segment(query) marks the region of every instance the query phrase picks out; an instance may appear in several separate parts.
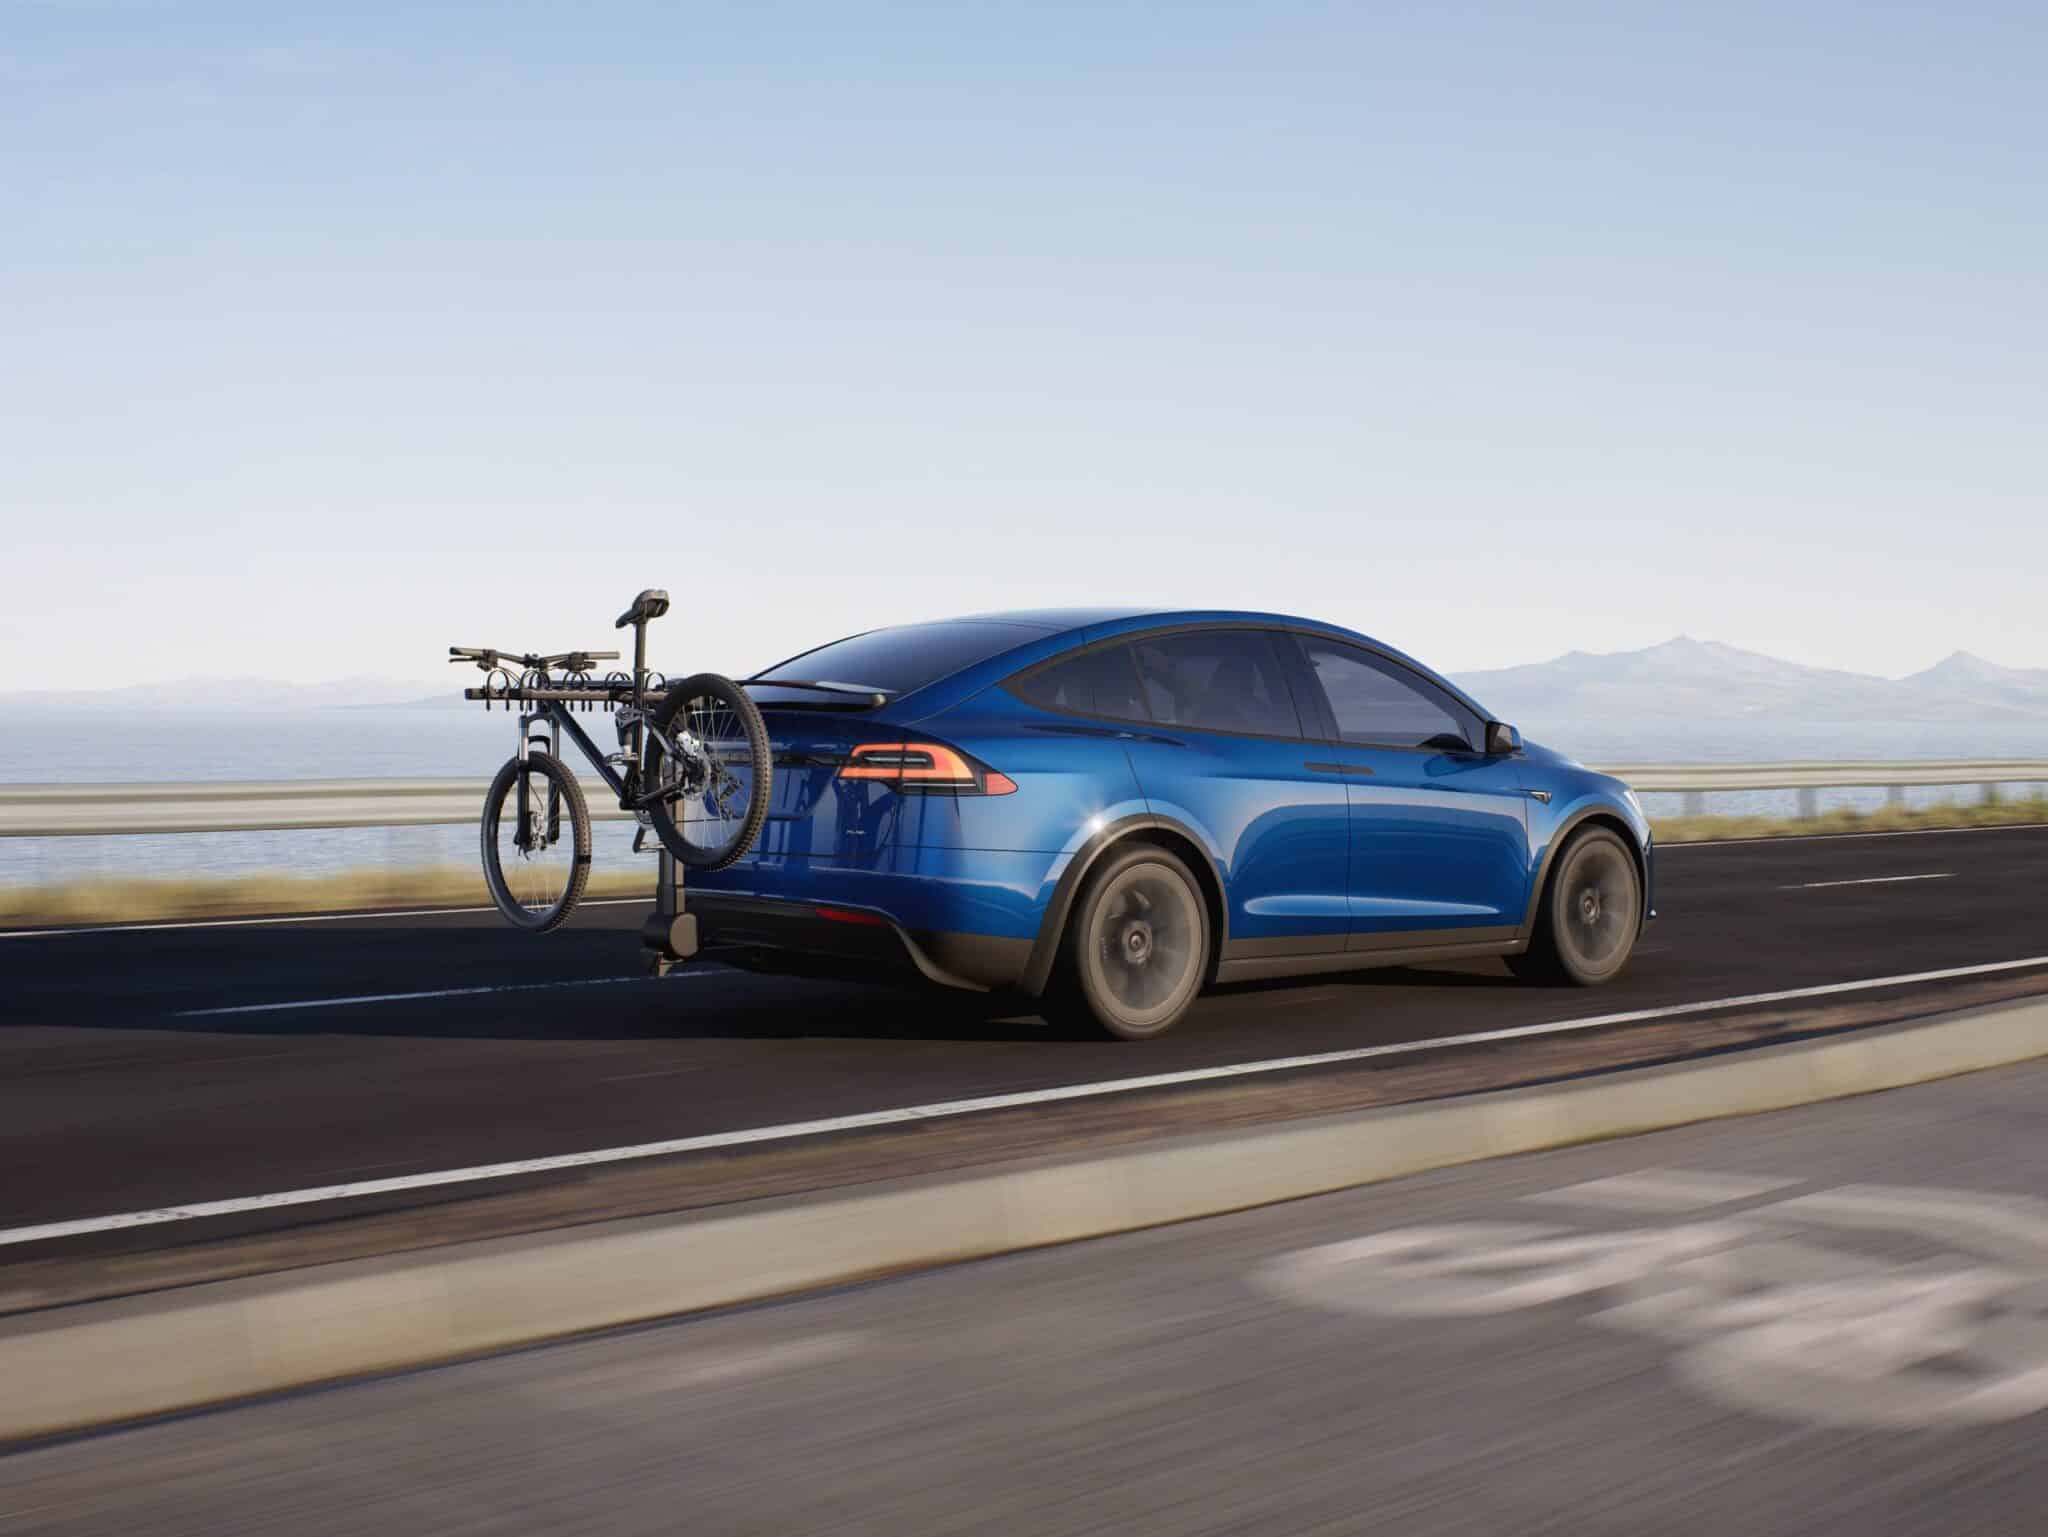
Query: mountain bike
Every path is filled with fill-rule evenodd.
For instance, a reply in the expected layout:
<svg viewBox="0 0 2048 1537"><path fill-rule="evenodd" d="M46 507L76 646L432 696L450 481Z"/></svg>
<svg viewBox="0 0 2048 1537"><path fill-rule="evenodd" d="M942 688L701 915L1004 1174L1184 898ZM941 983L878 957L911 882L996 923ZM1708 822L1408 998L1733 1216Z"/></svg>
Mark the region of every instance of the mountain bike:
<svg viewBox="0 0 2048 1537"><path fill-rule="evenodd" d="M583 790L561 755L564 736L581 751L625 811L642 824L633 846L641 850L648 830L679 863L691 869L718 871L744 856L758 838L769 804L772 770L768 733L755 703L735 681L709 672L671 681L646 665L646 626L669 610L666 591L641 592L614 627L634 629L633 669L592 677L598 662L619 660L620 652L511 653L487 648L449 647L451 663L472 663L487 674L484 685L463 690L465 699L504 705L518 717L518 747L486 792L480 833L484 873L493 902L513 925L537 934L557 928L577 906L588 882L591 859L590 819ZM572 717L599 707L613 715L619 750L604 754Z"/></svg>

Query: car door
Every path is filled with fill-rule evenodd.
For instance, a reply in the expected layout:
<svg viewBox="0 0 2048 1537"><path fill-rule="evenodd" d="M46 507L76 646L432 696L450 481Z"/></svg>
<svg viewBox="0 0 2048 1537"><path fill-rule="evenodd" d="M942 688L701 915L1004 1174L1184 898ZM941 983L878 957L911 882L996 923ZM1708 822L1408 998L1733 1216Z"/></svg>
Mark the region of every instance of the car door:
<svg viewBox="0 0 2048 1537"><path fill-rule="evenodd" d="M1153 813L1183 823L1208 840L1222 869L1228 912L1227 960L1342 952L1350 931L1349 860L1350 804L1343 780L1311 768L1282 635L1257 628L1201 627L1139 636L1120 644L1137 681L1127 746L1141 792Z"/></svg>
<svg viewBox="0 0 2048 1537"><path fill-rule="evenodd" d="M1318 635L1297 632L1292 638L1303 666L1297 691L1308 695L1320 722L1325 770L1346 784L1350 809L1349 882L1352 950L1509 938L1522 920L1531 876L1526 797L1514 759L1484 754L1484 721L1452 693L1401 661L1365 647Z"/></svg>

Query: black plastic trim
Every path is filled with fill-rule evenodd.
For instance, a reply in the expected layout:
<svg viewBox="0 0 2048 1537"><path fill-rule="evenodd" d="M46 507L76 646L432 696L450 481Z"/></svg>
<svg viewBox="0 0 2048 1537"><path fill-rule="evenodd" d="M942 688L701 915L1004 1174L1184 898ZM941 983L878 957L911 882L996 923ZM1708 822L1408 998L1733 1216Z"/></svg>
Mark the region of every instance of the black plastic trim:
<svg viewBox="0 0 2048 1537"><path fill-rule="evenodd" d="M689 910L698 922L703 950L770 951L838 964L839 972L914 973L934 983L959 990L986 991L1014 985L1029 957L1032 941L949 931L908 931L883 912L853 904L824 903L720 894L689 895ZM821 906L866 913L881 921L873 924L844 923L819 916Z"/></svg>
<svg viewBox="0 0 2048 1537"><path fill-rule="evenodd" d="M1360 950L1255 958L1224 962L1218 969L1216 981L1224 983L1408 965L1439 961L1515 954L1527 948L1524 940L1508 940L1423 944L1396 949Z"/></svg>
<svg viewBox="0 0 2048 1537"><path fill-rule="evenodd" d="M1041 996L1049 983L1068 916L1084 879L1100 858L1115 844L1141 831L1158 830L1173 833L1199 851L1218 892L1224 894L1216 913L1218 954L1228 945L1228 887L1200 839L1190 829L1173 819L1150 813L1134 813L1096 832L1070 859L1055 888L1028 961L1018 982L1022 991L1033 997Z"/></svg>

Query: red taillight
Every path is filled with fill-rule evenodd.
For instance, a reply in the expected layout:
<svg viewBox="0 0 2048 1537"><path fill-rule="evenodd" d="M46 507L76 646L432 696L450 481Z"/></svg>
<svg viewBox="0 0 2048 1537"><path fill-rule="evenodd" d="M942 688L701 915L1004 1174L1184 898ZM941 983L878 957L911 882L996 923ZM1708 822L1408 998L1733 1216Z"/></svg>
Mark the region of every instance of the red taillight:
<svg viewBox="0 0 2048 1537"><path fill-rule="evenodd" d="M863 744L854 748L837 776L842 779L889 783L901 791L999 795L1014 793L1018 786L1008 776L989 770L947 745L925 742Z"/></svg>
<svg viewBox="0 0 2048 1537"><path fill-rule="evenodd" d="M815 908L818 918L833 922L861 926L885 926L887 920L876 914L856 910L828 907Z"/></svg>

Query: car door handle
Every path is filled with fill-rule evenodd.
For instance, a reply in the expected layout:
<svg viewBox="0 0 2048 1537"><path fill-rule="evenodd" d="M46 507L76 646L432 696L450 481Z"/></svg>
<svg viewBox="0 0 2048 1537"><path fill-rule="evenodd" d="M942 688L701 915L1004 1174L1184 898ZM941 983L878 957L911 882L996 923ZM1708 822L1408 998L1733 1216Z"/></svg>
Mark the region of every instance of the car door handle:
<svg viewBox="0 0 2048 1537"><path fill-rule="evenodd" d="M1368 765L1330 762L1309 761L1304 766L1312 772L1345 774L1372 775L1375 771Z"/></svg>

